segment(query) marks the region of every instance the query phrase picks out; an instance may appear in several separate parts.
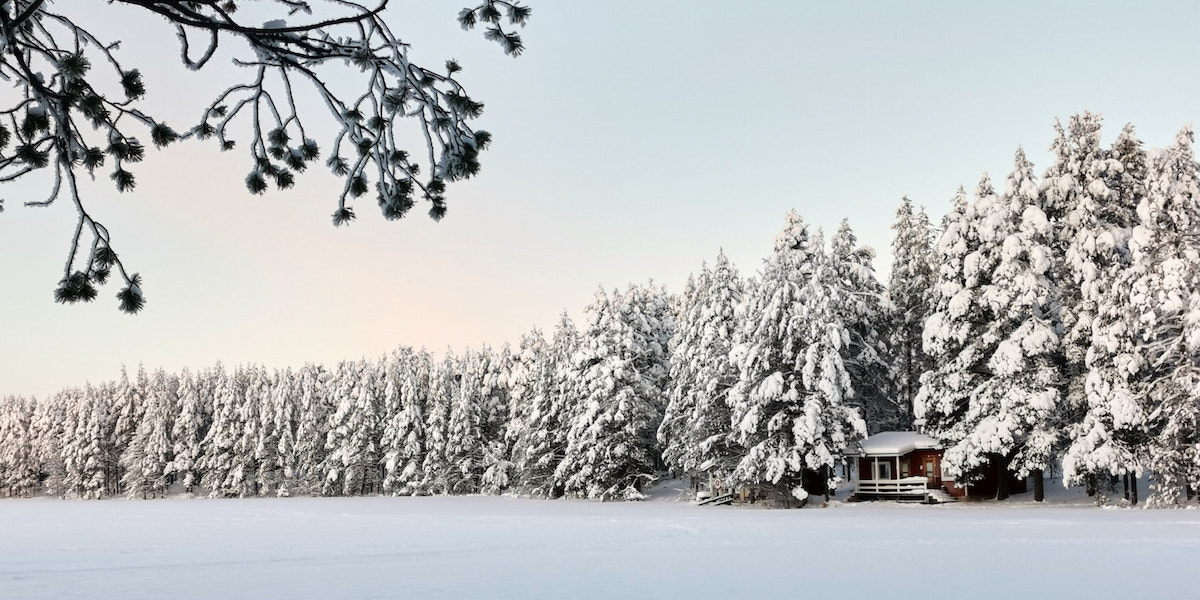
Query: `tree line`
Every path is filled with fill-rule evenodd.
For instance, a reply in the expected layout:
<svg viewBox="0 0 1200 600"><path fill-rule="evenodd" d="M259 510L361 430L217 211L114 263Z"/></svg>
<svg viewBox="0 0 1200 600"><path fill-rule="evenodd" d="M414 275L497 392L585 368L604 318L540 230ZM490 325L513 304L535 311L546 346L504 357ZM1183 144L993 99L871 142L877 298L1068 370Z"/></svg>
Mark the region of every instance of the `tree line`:
<svg viewBox="0 0 1200 600"><path fill-rule="evenodd" d="M156 497L177 490L214 496L515 493L542 497L641 498L646 484L663 471L766 489L789 502L827 493L847 455L868 432L918 428L945 444L944 467L963 483L993 472L1033 477L1039 500L1044 470L1061 465L1065 484L1083 484L1101 499L1124 477L1127 498L1137 502L1137 477L1150 473L1154 504L1173 505L1192 500L1200 481L1196 346L1200 343L1200 245L1196 233L1200 185L1188 128L1168 148L1146 150L1128 125L1111 146L1100 145L1100 117L1086 112L1055 128L1052 164L1040 178L1021 149L1000 192L985 174L970 199L961 187L937 227L906 197L895 214L892 269L885 287L873 269L873 256L844 220L830 238L792 211L755 276L744 277L722 253L695 273L676 296L653 284L598 291L580 329L564 314L550 334L534 329L513 346L433 354L404 347L378 359L271 371L258 366L125 375L117 381L69 389L39 400L11 396L0 403L0 495Z"/></svg>

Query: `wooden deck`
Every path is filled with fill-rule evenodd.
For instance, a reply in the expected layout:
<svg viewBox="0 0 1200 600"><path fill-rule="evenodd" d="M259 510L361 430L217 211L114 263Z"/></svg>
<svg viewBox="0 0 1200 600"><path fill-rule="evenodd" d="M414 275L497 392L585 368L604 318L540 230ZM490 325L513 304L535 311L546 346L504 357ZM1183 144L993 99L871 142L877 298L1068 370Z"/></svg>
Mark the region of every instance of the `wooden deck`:
<svg viewBox="0 0 1200 600"><path fill-rule="evenodd" d="M907 500L929 502L928 480L923 477L909 477L902 479L863 480L856 481L855 496L858 499L878 499Z"/></svg>

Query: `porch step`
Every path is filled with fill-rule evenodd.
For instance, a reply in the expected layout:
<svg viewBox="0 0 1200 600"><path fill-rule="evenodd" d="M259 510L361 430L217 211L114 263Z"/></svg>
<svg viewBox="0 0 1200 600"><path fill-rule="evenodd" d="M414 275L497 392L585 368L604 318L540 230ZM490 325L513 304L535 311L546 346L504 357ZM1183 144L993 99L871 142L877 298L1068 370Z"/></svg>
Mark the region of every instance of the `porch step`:
<svg viewBox="0 0 1200 600"><path fill-rule="evenodd" d="M927 492L929 502L933 504L956 502L957 500L943 489L934 489Z"/></svg>

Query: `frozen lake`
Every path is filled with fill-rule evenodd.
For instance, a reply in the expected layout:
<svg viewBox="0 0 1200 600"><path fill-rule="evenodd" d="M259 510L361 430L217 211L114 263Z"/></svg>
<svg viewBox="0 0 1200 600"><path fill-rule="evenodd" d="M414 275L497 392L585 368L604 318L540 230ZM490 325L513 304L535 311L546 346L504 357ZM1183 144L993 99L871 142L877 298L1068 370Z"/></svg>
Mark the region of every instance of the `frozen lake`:
<svg viewBox="0 0 1200 600"><path fill-rule="evenodd" d="M916 598L1021 598L1037 593L1060 597L1195 598L1195 567L1200 559L1200 510L1127 510L1069 506L843 504L824 509L780 510L727 507L695 507L682 502L605 503L482 497L388 498L384 497L220 500L93 501L27 500L0 501L0 598L331 598L794 598L802 596Z"/></svg>

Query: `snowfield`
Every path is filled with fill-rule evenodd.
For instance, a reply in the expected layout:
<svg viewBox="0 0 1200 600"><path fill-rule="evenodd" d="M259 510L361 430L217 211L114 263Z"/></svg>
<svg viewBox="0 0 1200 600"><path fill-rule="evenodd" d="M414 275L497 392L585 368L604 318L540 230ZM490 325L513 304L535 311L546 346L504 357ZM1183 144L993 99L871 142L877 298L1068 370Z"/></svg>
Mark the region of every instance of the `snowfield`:
<svg viewBox="0 0 1200 600"><path fill-rule="evenodd" d="M881 503L837 504L825 509L782 510L730 507L697 507L685 502L598 503L471 496L404 498L378 497L220 500L92 501L28 500L0 501L0 599L71 598L605 598L841 598L1022 597L1195 598L1195 567L1200 556L1200 511L1099 509L1091 507L976 504L928 506Z"/></svg>

